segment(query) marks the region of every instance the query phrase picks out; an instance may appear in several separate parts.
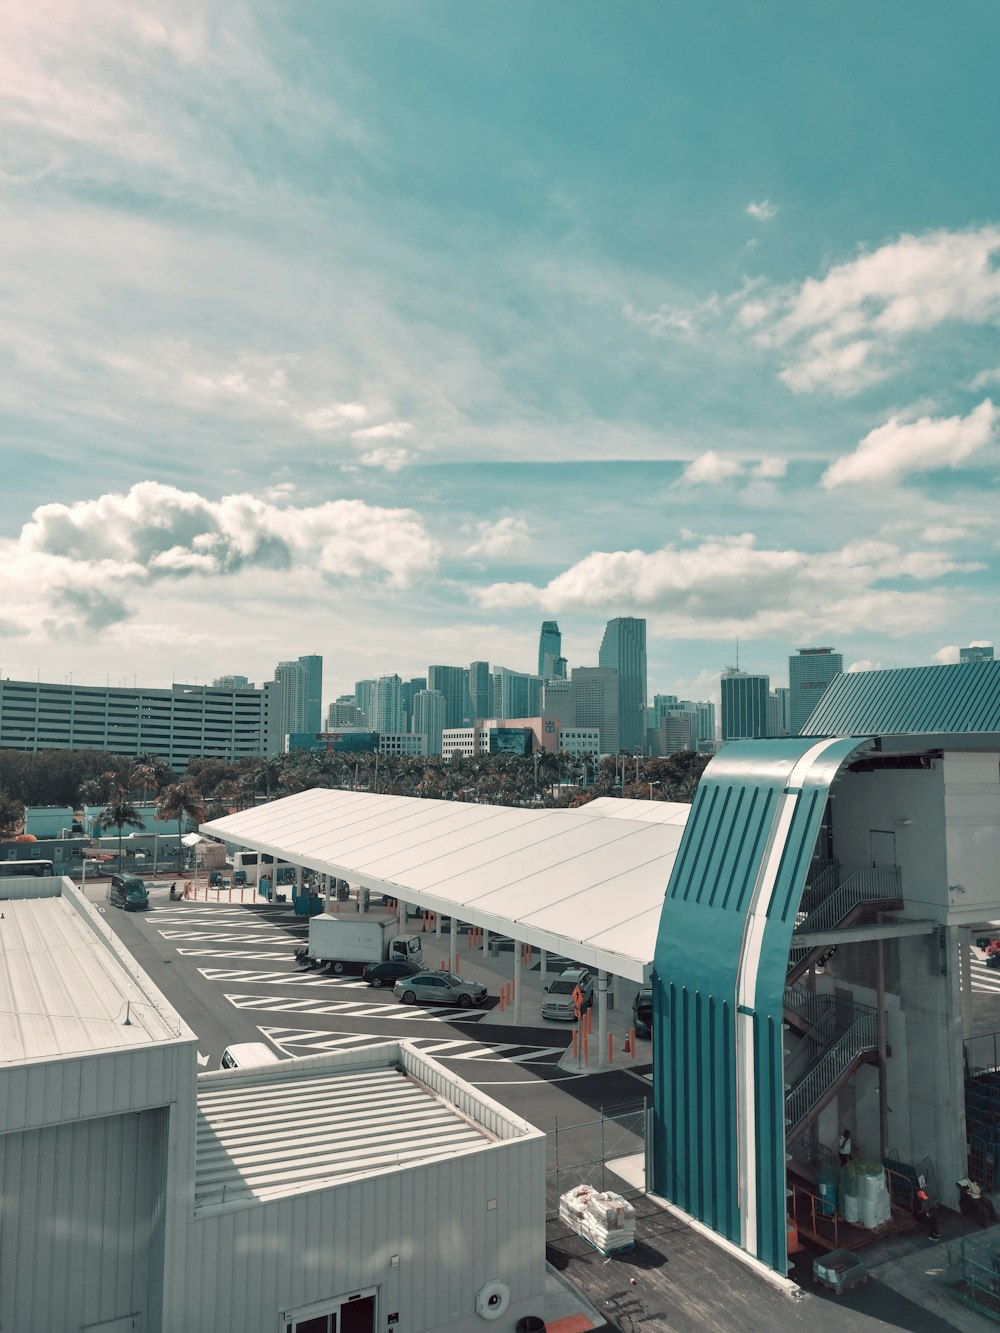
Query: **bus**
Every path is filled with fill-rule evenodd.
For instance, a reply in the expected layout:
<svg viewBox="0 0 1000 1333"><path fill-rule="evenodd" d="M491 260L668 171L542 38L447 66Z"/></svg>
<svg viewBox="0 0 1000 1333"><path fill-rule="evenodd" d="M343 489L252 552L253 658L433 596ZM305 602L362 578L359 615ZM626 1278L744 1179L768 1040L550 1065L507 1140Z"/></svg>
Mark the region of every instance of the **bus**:
<svg viewBox="0 0 1000 1333"><path fill-rule="evenodd" d="M0 878L27 877L53 877L55 873L52 861L36 859L30 860L0 860Z"/></svg>

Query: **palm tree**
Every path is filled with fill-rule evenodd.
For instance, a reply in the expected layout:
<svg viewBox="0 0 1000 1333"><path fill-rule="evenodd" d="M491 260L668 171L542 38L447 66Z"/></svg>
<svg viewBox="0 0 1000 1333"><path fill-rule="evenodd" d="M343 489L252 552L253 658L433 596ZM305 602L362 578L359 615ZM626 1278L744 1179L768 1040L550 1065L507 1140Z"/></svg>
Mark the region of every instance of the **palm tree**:
<svg viewBox="0 0 1000 1333"><path fill-rule="evenodd" d="M144 829L144 823L131 802L127 789L122 784L112 787L107 798L106 808L97 816L96 825L99 830L117 828L118 838L118 868L122 868L122 847L123 827L127 826L134 829Z"/></svg>
<svg viewBox="0 0 1000 1333"><path fill-rule="evenodd" d="M183 861L182 842L182 822L185 816L201 822L205 819L205 804L201 793L189 782L178 782L170 785L160 792L156 803L157 817L163 820L177 819L178 828L178 873L180 873Z"/></svg>

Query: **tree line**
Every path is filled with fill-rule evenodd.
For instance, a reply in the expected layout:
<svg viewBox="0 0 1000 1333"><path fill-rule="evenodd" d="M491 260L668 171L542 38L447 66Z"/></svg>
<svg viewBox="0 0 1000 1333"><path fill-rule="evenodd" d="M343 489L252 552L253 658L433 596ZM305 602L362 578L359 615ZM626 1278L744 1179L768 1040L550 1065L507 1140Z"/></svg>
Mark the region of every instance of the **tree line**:
<svg viewBox="0 0 1000 1333"><path fill-rule="evenodd" d="M230 762L212 758L192 758L182 773L176 773L154 753L129 758L95 750L43 750L38 752L0 751L0 836L7 836L19 825L25 805L103 806L102 828L141 827L135 804L155 800L160 818L181 822L185 816L201 821L314 787L342 788L399 795L511 805L576 806L599 796L690 802L709 756L687 751L664 757L605 756L584 758L542 751L528 757L507 753L470 756L388 756L370 752L302 751Z"/></svg>

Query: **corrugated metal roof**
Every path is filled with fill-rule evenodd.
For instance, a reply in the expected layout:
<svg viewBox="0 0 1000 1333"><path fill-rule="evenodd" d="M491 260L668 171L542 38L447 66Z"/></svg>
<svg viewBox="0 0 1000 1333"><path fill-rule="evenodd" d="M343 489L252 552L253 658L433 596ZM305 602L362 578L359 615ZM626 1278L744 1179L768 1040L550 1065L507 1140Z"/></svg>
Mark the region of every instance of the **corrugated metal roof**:
<svg viewBox="0 0 1000 1333"><path fill-rule="evenodd" d="M610 800L570 810L523 809L317 789L204 824L202 830L224 840L322 871L558 953L635 980L642 980L654 951L661 907L690 807L666 803ZM640 807L642 815L662 807L660 818L633 818L611 807Z"/></svg>
<svg viewBox="0 0 1000 1333"><path fill-rule="evenodd" d="M195 1209L318 1189L380 1171L437 1161L496 1142L496 1136L394 1062L399 1046L390 1043L383 1063L360 1068L313 1070L314 1060L283 1063L253 1077L253 1070L213 1075L199 1085L195 1189Z"/></svg>
<svg viewBox="0 0 1000 1333"><path fill-rule="evenodd" d="M0 880L0 1059L0 1063L18 1063L130 1047L194 1037L127 955L86 899L67 880Z"/></svg>
<svg viewBox="0 0 1000 1333"><path fill-rule="evenodd" d="M1000 660L983 660L957 664L846 673L834 678L803 729L803 735L875 735L1000 733Z"/></svg>

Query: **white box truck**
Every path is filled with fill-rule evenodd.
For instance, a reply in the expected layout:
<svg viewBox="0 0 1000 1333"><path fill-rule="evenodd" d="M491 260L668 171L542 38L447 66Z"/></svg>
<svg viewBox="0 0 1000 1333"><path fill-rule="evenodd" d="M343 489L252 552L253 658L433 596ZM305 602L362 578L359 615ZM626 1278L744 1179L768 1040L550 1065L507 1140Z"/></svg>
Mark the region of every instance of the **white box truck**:
<svg viewBox="0 0 1000 1333"><path fill-rule="evenodd" d="M322 914L310 918L308 944L297 950L297 961L308 961L312 964L329 963L331 972L360 971L365 965L390 959L398 959L422 966L422 949L420 936L401 935L396 916Z"/></svg>

